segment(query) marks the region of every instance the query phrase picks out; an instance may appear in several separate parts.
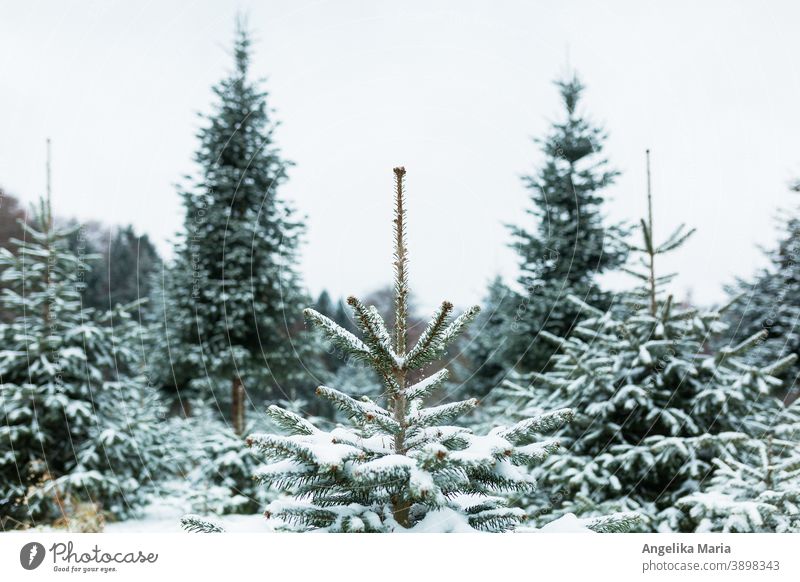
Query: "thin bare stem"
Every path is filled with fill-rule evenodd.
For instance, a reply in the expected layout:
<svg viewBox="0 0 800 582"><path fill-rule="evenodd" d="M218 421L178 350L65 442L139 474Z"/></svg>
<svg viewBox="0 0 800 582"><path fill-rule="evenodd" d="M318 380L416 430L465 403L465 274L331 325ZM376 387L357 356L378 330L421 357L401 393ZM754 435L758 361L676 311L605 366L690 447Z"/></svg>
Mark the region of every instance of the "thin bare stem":
<svg viewBox="0 0 800 582"><path fill-rule="evenodd" d="M408 261L407 250L405 241L406 219L404 184L405 167L395 167L394 171L395 177L395 198L394 235L395 307L395 350L398 355L403 356L407 348L407 329L408 275L407 271Z"/></svg>
<svg viewBox="0 0 800 582"><path fill-rule="evenodd" d="M405 239L406 219L404 185L405 167L394 167L395 181L394 241L395 301L395 352L401 357L405 356L407 347L408 273L408 259ZM400 429L394 436L394 447L397 454L406 454L405 434L408 403L404 391L406 386L407 374L405 366L399 366L394 372L395 380L399 388L398 393L392 396L390 401L394 419L398 422ZM400 494L392 497L393 514L398 523L407 528L409 522L410 503Z"/></svg>
<svg viewBox="0 0 800 582"><path fill-rule="evenodd" d="M656 285L654 261L655 253L653 227L652 192L651 187L651 177L650 150L646 149L647 178L648 221L648 230L647 235L650 240L646 246L648 250L649 260L649 274L650 296L650 310L652 315L655 316L657 311L656 294Z"/></svg>

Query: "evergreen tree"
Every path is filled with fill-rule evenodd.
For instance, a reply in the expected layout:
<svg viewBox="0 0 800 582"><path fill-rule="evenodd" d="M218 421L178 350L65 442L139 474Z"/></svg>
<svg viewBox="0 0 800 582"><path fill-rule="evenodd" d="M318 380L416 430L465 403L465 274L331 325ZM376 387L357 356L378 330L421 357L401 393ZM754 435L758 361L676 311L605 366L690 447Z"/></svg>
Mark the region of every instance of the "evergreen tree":
<svg viewBox="0 0 800 582"><path fill-rule="evenodd" d="M218 102L199 135L200 145L194 158L201 171L193 186L181 193L186 213L184 238L176 250L176 263L170 274L166 291L169 296L164 332L168 335L174 381L181 390L191 381L213 391L229 385L232 404L231 420L236 433L244 430L245 384L251 388L250 397L273 398L292 393L310 379L307 370L318 365L312 360L297 363L309 351L301 320L294 316L305 299L296 269L298 244L304 227L288 204L277 195L278 188L286 179L287 163L274 143L275 122L260 83L250 79L250 39L240 24L236 32L234 70L214 88Z"/></svg>
<svg viewBox="0 0 800 582"><path fill-rule="evenodd" d="M782 234L776 248L767 254L771 264L749 280L739 279L727 289L732 297L741 297L725 316L731 330L727 337L720 338L723 343L735 343L753 334L763 331L767 333L765 341L761 342L751 353L750 358L753 363L762 364L790 354L800 355L800 273L800 214L796 209L780 226ZM800 370L796 365L786 369L785 376L789 390L787 401L795 400L800 389L797 380ZM800 192L800 182L792 187L794 191Z"/></svg>
<svg viewBox="0 0 800 582"><path fill-rule="evenodd" d="M14 248L10 240L15 239L20 240L23 236L23 230L20 223L25 221L26 213L16 198L8 193L0 186L0 247L7 248Z"/></svg>
<svg viewBox="0 0 800 582"><path fill-rule="evenodd" d="M75 442L76 448L75 466L66 474L46 483L35 495L39 496L60 495L71 498L86 499L96 504L105 512L118 519L134 516L148 501L151 494L158 492L160 481L177 473L169 461L168 444L173 438L164 422L166 412L157 389L148 383L143 353L150 345L147 329L140 326L129 311L118 305L116 309L98 318L98 323L113 346L114 367L104 372L103 392L94 394L94 422L90 429L87 440L82 443Z"/></svg>
<svg viewBox="0 0 800 582"><path fill-rule="evenodd" d="M500 384L514 366L510 352L509 333L517 332L517 323L514 317L509 317L511 306L516 304L517 297L498 275L490 284L483 308L475 323L476 334L470 338L465 351L468 359L472 366L471 374L466 382L467 389L479 396L483 396Z"/></svg>
<svg viewBox="0 0 800 582"><path fill-rule="evenodd" d="M141 386L125 372L129 354L126 347L115 345L113 329L105 322L98 320L92 310L81 310L80 291L88 265L67 248L72 231L54 228L49 203L43 201L36 224L22 224L25 240L15 242L15 252L0 248L3 288L2 303L4 310L13 315L11 321L0 325L3 348L0 352L0 406L3 416L0 425L0 512L9 526L65 515L65 497L73 492L65 490L65 478L92 470L92 479L102 483L79 493L100 496L94 499L110 511L119 510L118 495L125 495L109 484L117 470L121 479L138 479L147 468L125 457L129 449L117 440L119 415L131 409L139 420L154 409L138 401ZM92 446L105 448L102 460ZM136 431L146 430L137 422ZM127 482L122 488L130 492Z"/></svg>
<svg viewBox="0 0 800 582"><path fill-rule="evenodd" d="M655 258L678 247L693 233L682 226L660 245L654 243L652 209L647 220L641 221L642 245L630 247L631 254L640 257L640 269L629 270L642 284L632 292L621 294L622 304L609 311L600 310L573 296L572 300L587 315L566 339L544 333L560 349L549 371L517 377L516 382L508 382L505 406L510 414L531 414L544 407L569 407L578 411L574 422L558 431L565 449L550 457L535 472L549 493L552 506L545 513L545 520L566 511L588 515L624 510L644 514L651 529L690 529L684 514L673 506L678 499L693 492L712 470L712 458L726 458L755 431L751 414L775 402L767 394L781 383L774 375L794 360L790 357L761 368L744 362L743 355L761 340L759 333L735 346L706 354L707 336L724 332L719 311L702 312L677 306L662 289L673 277L656 275Z"/></svg>
<svg viewBox="0 0 800 582"><path fill-rule="evenodd" d="M450 423L478 405L475 399L428 407L423 404L428 394L447 379L447 369L412 383L408 375L436 361L479 311L475 306L450 322L453 305L444 301L415 344L408 343L408 266L403 168L395 168L395 278L394 325L390 332L375 306L368 307L352 296L348 300L363 335L361 340L315 310L306 310L307 320L352 357L370 366L382 381L385 396L382 405L365 396L357 400L335 389L321 386L316 391L350 417L352 425L325 432L297 414L272 405L268 413L290 435L253 434L247 442L270 460L255 473L261 482L287 489L295 499L270 503L266 513L302 530L383 532L412 528L423 530L437 525L447 530L480 529L493 531L511 528L525 516L521 510L507 507L499 494L504 491L533 489L534 482L520 466L543 459L558 446L553 440L538 440L538 433L558 427L572 417L570 410L559 410L522 421L510 427L500 427L481 437L470 430ZM186 522L188 528L198 524Z"/></svg>
<svg viewBox="0 0 800 582"><path fill-rule="evenodd" d="M204 514L253 513L271 499L270 492L259 486L251 477L261 462L249 448L243 446L243 440L221 419L218 407L199 401L192 404L193 415L188 418L174 418L170 425L176 441L184 444L171 452L171 460L183 475L188 487L182 488L176 494L187 499L192 510ZM249 429L256 428L250 423Z"/></svg>
<svg viewBox="0 0 800 582"><path fill-rule="evenodd" d="M158 271L161 261L157 251L147 235L138 236L130 225L109 233L108 244L101 248L91 248L88 252L101 255L102 259L92 270L92 277L88 280L83 296L85 307L92 307L103 311L112 309L118 305L127 305L150 296L154 273Z"/></svg>
<svg viewBox="0 0 800 582"><path fill-rule="evenodd" d="M736 457L714 459L714 471L701 490L678 500L676 506L687 513L697 532L800 532L800 446L797 439L800 432L800 416L797 404L785 409L780 402L774 401L767 415L761 410L758 419L765 424L763 432L739 445Z"/></svg>
<svg viewBox="0 0 800 582"><path fill-rule="evenodd" d="M502 314L506 320L505 334L508 341L501 354L503 361L493 364L525 371L542 371L553 353L553 347L539 337L543 331L565 338L581 315L580 306L565 299L571 294L601 308L608 308L610 297L598 289L596 279L598 275L621 264L625 255L620 239L623 232L619 226L606 226L602 210L604 199L603 190L614 182L619 173L611 168L603 153L606 136L602 128L594 125L580 112L579 105L585 86L574 76L557 82L566 113L564 120L553 124L548 135L537 141L545 158L537 173L522 178L530 194L531 207L526 212L535 222L533 226L522 224L510 227L514 242L512 246L519 255L521 273L518 280L520 290L503 311L490 316L495 319ZM472 353L476 366L483 366L494 352L493 346L485 346L483 352Z"/></svg>
<svg viewBox="0 0 800 582"><path fill-rule="evenodd" d="M20 224L26 220L26 212L20 206L19 201L0 187L0 247L13 250L14 246L10 241L14 239L18 240L23 238L24 232ZM0 321L5 321L14 316L0 309ZM2 288L2 282L0 282L0 291Z"/></svg>

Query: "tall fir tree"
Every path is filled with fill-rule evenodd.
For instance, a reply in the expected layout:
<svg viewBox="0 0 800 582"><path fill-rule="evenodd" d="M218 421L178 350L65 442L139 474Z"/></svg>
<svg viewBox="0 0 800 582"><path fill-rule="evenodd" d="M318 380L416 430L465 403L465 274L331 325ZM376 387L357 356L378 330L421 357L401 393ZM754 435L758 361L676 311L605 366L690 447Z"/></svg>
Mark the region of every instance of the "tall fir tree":
<svg viewBox="0 0 800 582"><path fill-rule="evenodd" d="M251 41L241 22L237 25L233 71L213 89L218 101L199 134L200 145L194 158L201 171L191 188L181 192L185 210L185 234L177 248L175 264L169 275L166 292L168 304L163 330L169 339L171 380L183 391L192 381L224 399L219 388L230 394L232 425L239 435L244 429L245 399L249 397L258 400L292 394L311 379L308 372L316 362L304 361L309 344L300 318L295 315L305 300L297 270L297 252L304 226L289 204L278 195L278 189L286 180L289 163L283 159L274 141L275 122L260 83L250 78Z"/></svg>
<svg viewBox="0 0 800 582"><path fill-rule="evenodd" d="M758 333L736 345L707 354L708 337L726 331L718 310L704 311L680 307L662 289L673 277L657 275L656 258L680 246L693 232L682 226L659 245L653 237L653 210L641 223L641 243L630 247L631 254L639 258L638 265L628 270L641 284L633 291L620 294L621 304L610 310L597 309L574 295L570 298L586 314L567 339L544 333L559 350L549 371L520 376L506 384L504 408L512 416L531 414L542 408L569 406L577 411L575 420L557 433L565 446L535 470L549 499L538 497L531 502L537 507L550 504L542 518L546 520L567 511L591 516L614 511L634 511L643 515L642 529L691 530L691 519L674 505L677 500L698 490L698 485L711 474L713 458L728 458L754 434L753 412L774 406L775 400L768 394L782 383L775 375L795 361L793 356L765 366L748 365L743 356L762 339ZM651 210L649 186L649 157L648 153L648 205Z"/></svg>
<svg viewBox="0 0 800 582"><path fill-rule="evenodd" d="M565 338L581 314L580 307L566 299L571 293L600 308L608 307L610 296L597 287L597 276L621 264L625 256L625 248L621 241L623 230L619 225L607 225L603 214L604 190L615 182L618 172L611 168L603 152L606 135L603 129L591 123L581 110L580 103L585 87L575 74L556 82L565 111L564 119L554 123L546 136L538 141L544 160L536 173L522 178L530 194L531 207L526 210L531 222L509 226L513 239L512 246L519 256L520 272L516 294L504 302L503 311L486 314L490 327L497 327L493 321L503 317L506 323L495 339L484 346L477 345L470 351L480 380L490 388L497 379L496 368L499 363L505 370L542 371L553 354L553 347L541 337L542 331Z"/></svg>

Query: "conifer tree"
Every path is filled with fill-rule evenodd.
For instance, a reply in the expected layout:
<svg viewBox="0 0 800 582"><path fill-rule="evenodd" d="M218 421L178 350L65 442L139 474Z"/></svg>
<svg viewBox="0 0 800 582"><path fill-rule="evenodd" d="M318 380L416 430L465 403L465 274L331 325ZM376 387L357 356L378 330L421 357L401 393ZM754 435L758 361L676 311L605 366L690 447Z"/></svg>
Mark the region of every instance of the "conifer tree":
<svg viewBox="0 0 800 582"><path fill-rule="evenodd" d="M24 240L15 240L16 250L0 249L3 289L0 301L12 320L0 325L0 388L0 512L11 526L64 516L66 497L73 493L65 480L82 475L87 479L75 493L100 504L105 510L122 514L142 500L137 495L120 504L119 499L139 488L131 483L146 480L147 465L128 455L145 447L143 434L150 429L157 432L154 422L140 422L158 408L156 403L145 402L141 383L129 374L129 347L115 344L114 331L107 321L100 320L91 309L82 310L80 291L89 265L67 248L71 230L54 228L49 200L42 203L35 223L23 224ZM132 439L121 426L124 410L132 411L137 436Z"/></svg>
<svg viewBox="0 0 800 582"><path fill-rule="evenodd" d="M593 124L582 114L579 106L585 87L575 74L557 82L566 115L564 119L553 124L548 134L538 142L545 159L536 173L522 178L530 194L531 207L525 212L535 223L510 226L514 248L519 256L521 273L518 279L519 293L505 311L508 341L506 367L526 371L542 371L553 353L553 346L539 337L541 331L567 338L581 312L580 306L566 299L571 293L602 309L608 308L610 297L597 287L597 276L621 264L626 254L620 239L623 229L618 225L607 226L603 215L604 189L613 184L619 173L611 168L603 152L606 135L603 129ZM478 357L477 366L486 361Z"/></svg>
<svg viewBox="0 0 800 582"><path fill-rule="evenodd" d="M103 246L91 240L78 241L75 236L70 245L73 251L79 254L89 254L101 256L100 260L94 262L93 268L87 277L85 289L82 294L83 306L105 311L113 309L118 305L129 306L135 301L149 299L154 278L153 274L160 269L161 260L154 246L147 235L137 235L132 226L114 229L103 229L103 236L109 238Z"/></svg>
<svg viewBox="0 0 800 582"><path fill-rule="evenodd" d="M557 431L565 447L534 471L553 502L544 520L567 511L586 516L614 511L636 511L647 519L641 527L672 530L690 529L684 514L673 506L679 498L691 493L711 473L713 458L726 458L753 433L752 413L773 402L767 394L782 383L774 376L794 360L790 357L763 367L747 364L742 357L762 338L758 333L739 344L706 354L708 336L725 331L718 311L703 312L677 305L662 289L673 277L657 275L656 258L680 246L693 232L681 226L661 244L655 244L649 185L649 159L648 155L648 218L640 221L641 245L630 245L630 254L639 258L638 266L627 270L641 282L634 291L621 294L621 305L607 311L593 307L577 297L570 297L586 314L567 339L545 334L560 349L549 371L522 376L507 384L505 409L527 415L545 407L569 407L577 410L575 421Z"/></svg>
<svg viewBox="0 0 800 582"><path fill-rule="evenodd" d="M241 438L220 417L218 408L198 400L191 406L193 413L191 417L173 419L170 426L175 442L181 444L170 451L171 462L175 464L188 486L180 489L176 494L186 499L193 511L205 514L254 513L274 496L253 480L252 475L261 462L253 451L244 446ZM249 424L251 430L256 427Z"/></svg>
<svg viewBox="0 0 800 582"><path fill-rule="evenodd" d="M164 422L166 411L157 388L149 384L145 356L151 345L148 329L139 325L136 312L137 303L130 306L117 305L115 309L95 318L99 327L112 347L113 366L103 371L105 379L100 390L93 394L93 422L85 442L75 442L75 464L68 473L46 483L35 495L43 497L59 495L92 502L117 519L134 517L148 501L151 494L157 493L162 480L177 473L170 461L168 444L173 438Z"/></svg>
<svg viewBox="0 0 800 582"><path fill-rule="evenodd" d="M516 315L510 313L513 307L517 305L518 296L507 286L499 275L493 279L488 288L487 295L483 302L483 307L473 327L475 335L470 338L465 350L468 360L472 365L471 374L465 383L468 390L479 396L483 396L496 387L499 386L515 365L512 354L514 345L509 336L519 330Z"/></svg>
<svg viewBox="0 0 800 582"><path fill-rule="evenodd" d="M453 422L476 407L475 399L426 407L426 396L449 377L446 369L412 382L410 375L437 360L479 311L475 306L451 321L452 304L444 301L413 346L408 340L408 256L406 242L405 169L395 168L394 261L394 327L389 329L375 307L367 306L353 296L347 299L363 336L358 338L312 308L305 311L307 321L353 358L370 366L382 381L384 396L381 403L364 396L358 400L336 389L320 385L316 392L350 417L352 426L324 431L297 414L273 405L268 412L289 436L262 433L249 436L247 442L270 461L255 473L259 482L287 490L295 499L273 501L267 508L267 515L283 520L289 528L353 532L380 532L437 527L448 530L476 529L493 531L510 529L525 516L522 510L506 506L501 494L508 491L531 491L536 484L523 467L546 458L558 445L552 440L541 440L538 434L555 429L571 419L572 411L564 409L527 418L511 426L496 428L482 437ZM205 530L195 519L188 519L184 527Z"/></svg>
<svg viewBox="0 0 800 582"><path fill-rule="evenodd" d="M790 354L800 355L800 272L800 212L796 209L780 224L781 236L775 249L768 252L769 266L757 273L750 279L739 279L727 289L732 297L740 297L728 312L725 319L730 326L730 333L721 338L722 343L736 343L746 337L762 331L766 333L765 339L749 355L751 362L763 364ZM800 392L798 381L799 367L791 366L784 374L789 392L786 396L787 401L793 401ZM791 188L796 192L800 192L800 181Z"/></svg>
<svg viewBox="0 0 800 582"><path fill-rule="evenodd" d="M739 445L735 456L714 459L714 469L711 477L704 482L701 490L678 500L676 505L689 516L689 521L697 532L800 532L800 445L797 440L800 433L800 416L797 403L787 409L775 398L770 409L757 411L755 421L763 425L763 431Z"/></svg>
<svg viewBox="0 0 800 582"><path fill-rule="evenodd" d="M241 23L237 26L233 71L213 89L218 101L204 128L199 133L200 145L194 158L201 171L193 186L181 193L186 213L184 238L176 250L176 263L168 278L169 311L163 326L169 341L176 389L184 390L191 381L215 391L226 386L232 402L231 423L238 434L244 430L245 387L250 387L250 397L275 398L290 393L309 380L306 370L314 367L314 362L297 362L309 351L300 319L294 316L305 299L296 269L298 245L304 227L288 203L278 196L278 189L286 180L289 163L283 159L274 139L275 122L260 83L250 78L251 41Z"/></svg>

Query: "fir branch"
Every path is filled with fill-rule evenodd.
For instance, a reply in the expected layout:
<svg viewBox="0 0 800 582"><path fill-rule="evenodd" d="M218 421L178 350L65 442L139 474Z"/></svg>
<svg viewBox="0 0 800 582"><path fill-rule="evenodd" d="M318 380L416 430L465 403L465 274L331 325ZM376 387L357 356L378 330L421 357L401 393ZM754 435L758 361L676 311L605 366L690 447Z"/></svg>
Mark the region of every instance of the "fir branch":
<svg viewBox="0 0 800 582"><path fill-rule="evenodd" d="M767 330L762 330L747 338L735 346L727 346L720 349L717 354L716 359L718 362L731 356L737 356L747 352L756 345L762 342L767 338L768 334Z"/></svg>
<svg viewBox="0 0 800 582"><path fill-rule="evenodd" d="M695 227L685 232L686 225L682 224L670 235L670 237L655 250L655 254L661 254L666 253L679 247L685 243L696 231Z"/></svg>
<svg viewBox="0 0 800 582"><path fill-rule="evenodd" d="M441 343L443 349L458 337L463 331L478 315L480 311L480 307L476 305L467 310L452 322L448 326L444 331Z"/></svg>
<svg viewBox="0 0 800 582"><path fill-rule="evenodd" d="M597 533L627 533L642 523L642 517L638 514L631 512L622 512L604 516L594 517L584 520L584 525L589 529Z"/></svg>
<svg viewBox="0 0 800 582"><path fill-rule="evenodd" d="M431 376L407 388L405 393L408 401L425 398L448 379L449 375L449 371L446 369L442 369Z"/></svg>
<svg viewBox="0 0 800 582"><path fill-rule="evenodd" d="M557 439L551 439L534 443L523 446L514 448L511 457L514 463L518 465L530 465L542 462L549 456L559 450L560 444Z"/></svg>
<svg viewBox="0 0 800 582"><path fill-rule="evenodd" d="M246 439L247 446L256 448L272 458L281 459L297 459L309 463L315 463L316 459L312 450L294 441L291 437L287 437L276 435L259 433L250 435Z"/></svg>
<svg viewBox="0 0 800 582"><path fill-rule="evenodd" d="M772 376L776 376L796 363L798 359L797 354L790 354L770 365L761 369L766 374Z"/></svg>
<svg viewBox="0 0 800 582"><path fill-rule="evenodd" d="M408 456L399 454L387 455L360 465L354 469L353 474L359 486L365 485L370 486L404 483L408 481L410 475L412 470L416 469L416 461Z"/></svg>
<svg viewBox="0 0 800 582"><path fill-rule="evenodd" d="M180 520L180 525L185 531L195 533L224 533L225 531L220 525L193 514L184 515Z"/></svg>
<svg viewBox="0 0 800 582"><path fill-rule="evenodd" d="M571 302L581 308L581 310L586 311L590 314L600 318L606 316L606 312L595 307L589 304L585 301L576 295L571 294L567 296L567 300Z"/></svg>
<svg viewBox="0 0 800 582"><path fill-rule="evenodd" d="M501 436L515 444L531 439L537 434L553 431L572 421L574 414L571 409L564 408L539 415L535 417L526 419L500 432Z"/></svg>
<svg viewBox="0 0 800 582"><path fill-rule="evenodd" d="M309 435L319 431L313 424L294 413L274 405L270 405L267 410L268 415L277 425L291 434L296 434Z"/></svg>
<svg viewBox="0 0 800 582"><path fill-rule="evenodd" d="M450 403L434 407L422 409L418 412L408 416L407 421L408 426L413 430L447 423L474 409L478 404L478 400L473 398L467 400Z"/></svg>
<svg viewBox="0 0 800 582"><path fill-rule="evenodd" d="M391 434L397 434L401 429L400 425L393 419L388 411L377 405L371 402L365 402L356 400L349 396L337 390L324 386L317 387L316 393L330 401L350 418L363 425L373 423L382 428Z"/></svg>
<svg viewBox="0 0 800 582"><path fill-rule="evenodd" d="M365 343L373 354L375 367L385 370L391 370L396 364L396 358L391 345L391 340L382 318L375 307L366 308L355 296L349 296L347 302L352 308L359 326L362 331Z"/></svg>
<svg viewBox="0 0 800 582"><path fill-rule="evenodd" d="M364 362L369 363L373 363L373 355L368 346L354 335L337 324L329 318L308 307L303 311L307 321L315 327L335 346L340 348L357 359Z"/></svg>
<svg viewBox="0 0 800 582"><path fill-rule="evenodd" d="M416 344L408 354L405 359L405 368L412 369L418 367L419 362L425 361L426 363L432 361L430 358L433 353L438 347L442 340L449 315L452 311L453 307L452 303L444 301L435 313L418 340Z"/></svg>

